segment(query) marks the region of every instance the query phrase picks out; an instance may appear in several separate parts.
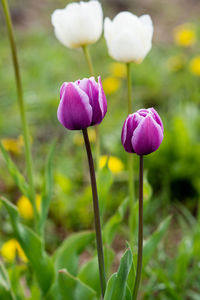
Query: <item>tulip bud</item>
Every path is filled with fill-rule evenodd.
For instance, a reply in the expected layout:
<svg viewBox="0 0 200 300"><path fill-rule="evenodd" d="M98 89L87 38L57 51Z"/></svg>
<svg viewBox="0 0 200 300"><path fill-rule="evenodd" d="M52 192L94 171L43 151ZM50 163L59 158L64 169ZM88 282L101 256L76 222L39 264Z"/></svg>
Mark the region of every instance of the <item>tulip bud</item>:
<svg viewBox="0 0 200 300"><path fill-rule="evenodd" d="M68 4L64 9L57 9L53 12L51 20L52 24L54 27L55 34L58 40L67 47L72 48L78 48L90 44L95 43L100 37L102 32L103 22L103 14L101 5L97 0L93 0L88 2L72 3Z"/></svg>
<svg viewBox="0 0 200 300"><path fill-rule="evenodd" d="M139 17L129 12L124 11L118 14L112 21L108 18L105 19L104 26L104 34L110 56L114 58L115 60L126 63L133 62L140 63L145 57L150 50L152 46L153 26L151 18L149 15L144 15Z"/></svg>
<svg viewBox="0 0 200 300"><path fill-rule="evenodd" d="M128 116L124 123L122 130L121 140L125 150L130 153L135 153L139 155L146 155L156 151L159 147L163 139L163 134L164 130L161 118L153 107L148 109L141 109L134 113Z"/></svg>
<svg viewBox="0 0 200 300"><path fill-rule="evenodd" d="M106 97L104 93L102 85L100 75L98 78L98 83L96 82L94 77L90 77L89 79L85 78L82 80L78 80L75 82L64 82L61 87L60 92L60 102L57 113L58 119L61 124L66 128L70 130L78 130L87 128L87 127L101 123L107 111L107 104Z"/></svg>

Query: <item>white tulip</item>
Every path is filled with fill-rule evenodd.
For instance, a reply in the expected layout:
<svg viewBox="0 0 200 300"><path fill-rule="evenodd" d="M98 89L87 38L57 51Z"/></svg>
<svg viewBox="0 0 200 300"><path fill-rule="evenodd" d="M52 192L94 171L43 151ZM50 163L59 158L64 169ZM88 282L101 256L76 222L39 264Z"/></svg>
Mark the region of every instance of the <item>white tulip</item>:
<svg viewBox="0 0 200 300"><path fill-rule="evenodd" d="M104 26L104 34L106 41L109 53L111 57L118 61L127 63L132 62L140 63L145 57L150 50L152 46L153 26L151 18L149 15L144 15L139 17L129 12L124 11L118 14L112 21L108 18L105 19Z"/></svg>
<svg viewBox="0 0 200 300"><path fill-rule="evenodd" d="M53 12L51 20L52 24L54 27L55 34L57 38L61 43L70 48L78 48L90 44L95 43L100 37L102 32L103 22L103 14L101 5L97 0L93 0L88 2L72 3L67 5L64 9L57 9Z"/></svg>

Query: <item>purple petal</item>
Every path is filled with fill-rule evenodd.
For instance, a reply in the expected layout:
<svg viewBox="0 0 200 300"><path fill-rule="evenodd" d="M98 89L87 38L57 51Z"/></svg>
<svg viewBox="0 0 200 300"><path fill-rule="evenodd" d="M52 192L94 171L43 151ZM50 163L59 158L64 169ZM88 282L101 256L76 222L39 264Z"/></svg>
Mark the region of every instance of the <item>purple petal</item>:
<svg viewBox="0 0 200 300"><path fill-rule="evenodd" d="M62 98L62 96L64 92L66 87L67 87L68 83L69 82L64 82L61 87L60 90L60 101Z"/></svg>
<svg viewBox="0 0 200 300"><path fill-rule="evenodd" d="M99 75L98 80L98 101L93 101L93 124L99 124L101 122L105 115L107 111L107 102L106 98L102 85L101 81L101 77Z"/></svg>
<svg viewBox="0 0 200 300"><path fill-rule="evenodd" d="M149 114L142 120L141 120L139 124L133 133L132 140L132 146L135 152L139 155L146 155L151 153L158 149L163 139L163 132L161 126L155 121L153 117Z"/></svg>
<svg viewBox="0 0 200 300"><path fill-rule="evenodd" d="M141 109L136 112L141 116L146 117L147 113L148 115L149 113L148 109Z"/></svg>
<svg viewBox="0 0 200 300"><path fill-rule="evenodd" d="M58 109L57 113L58 119L61 124L68 129L73 130L78 130L86 128L91 125L92 117L92 108L89 102L89 99L86 93L79 88L76 84L72 83L68 83L65 89L63 87L62 92L62 96Z"/></svg>
<svg viewBox="0 0 200 300"><path fill-rule="evenodd" d="M121 140L125 150L130 153L134 153L135 152L132 146L131 140L132 138L133 132L138 125L140 121L143 117L136 113L133 114L128 116L124 123L122 130Z"/></svg>
<svg viewBox="0 0 200 300"><path fill-rule="evenodd" d="M162 121L159 115L156 110L152 107L152 108L147 109L152 113L155 120L161 127L163 132L164 132L164 129Z"/></svg>

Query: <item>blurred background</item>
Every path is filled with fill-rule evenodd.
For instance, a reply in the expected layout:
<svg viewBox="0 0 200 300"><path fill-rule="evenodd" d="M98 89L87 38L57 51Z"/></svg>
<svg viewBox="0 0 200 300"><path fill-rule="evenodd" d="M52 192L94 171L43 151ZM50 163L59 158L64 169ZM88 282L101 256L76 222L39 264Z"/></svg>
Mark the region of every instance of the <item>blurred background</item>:
<svg viewBox="0 0 200 300"><path fill-rule="evenodd" d="M200 94L200 0L195 0L101 0L105 15L113 18L119 11L128 10L137 15L148 14L152 16L155 29L152 49L141 65L132 64L133 109L153 107L158 111L164 123L165 133L163 142L158 151L145 158L145 200L147 204L145 211L145 238L149 235L168 214L172 214L172 221L164 242L155 254L156 260L152 262L153 274L150 280L147 269L146 280L147 284L142 299L152 299L152 290L157 299L200 299L199 272L200 235L194 237L192 233L200 231L200 213L198 214L200 191L200 118L199 110ZM56 113L59 100L59 88L63 81L70 81L89 76L88 68L81 50L70 50L61 45L55 37L51 23L51 13L57 8L64 8L69 1L57 0L9 0L14 25L22 76L28 120L30 127L34 160L35 179L39 196L45 159L52 140L57 139L54 167L54 194L51 205L46 234L47 249L51 254L65 236L72 232L93 227L93 219L88 172L85 152L81 133L67 131L58 123ZM102 39L90 48L96 74L101 75L108 102L108 112L104 121L100 126L102 156L100 162L100 167L104 166L109 155L108 167L110 174L106 179L108 187L104 191L100 191L100 201L105 204L104 220L109 218L127 195L128 191L127 157L121 144L121 129L127 113L126 107L127 95L125 65L114 62L108 55L105 41ZM23 142L18 109L13 69L2 7L0 9L0 139L22 171L24 170ZM6 195L21 209L21 213L27 223L31 223L31 209L16 187L6 168L2 157L0 155L0 193ZM5 215L1 210L0 229L1 246L13 234ZM119 252L125 247L126 233L126 220L112 246ZM135 157L134 166L137 187L138 162ZM92 127L89 131L92 143L95 143L95 133ZM164 265L166 271L162 273L158 266ZM193 258L196 254L195 269ZM192 291L186 295L183 291ZM195 250L191 247L195 243ZM27 218L27 210L30 214Z"/></svg>

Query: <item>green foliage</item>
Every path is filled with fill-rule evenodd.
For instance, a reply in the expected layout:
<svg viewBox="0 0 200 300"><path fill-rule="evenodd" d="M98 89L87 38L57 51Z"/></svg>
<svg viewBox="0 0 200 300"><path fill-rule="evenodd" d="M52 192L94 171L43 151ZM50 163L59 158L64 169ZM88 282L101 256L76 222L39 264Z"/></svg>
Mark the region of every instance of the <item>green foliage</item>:
<svg viewBox="0 0 200 300"><path fill-rule="evenodd" d="M10 157L8 153L3 146L1 142L0 143L0 149L5 161L7 167L10 174L13 178L17 186L22 193L22 194L27 196L29 199L29 187L25 179L21 174L17 167Z"/></svg>
<svg viewBox="0 0 200 300"><path fill-rule="evenodd" d="M130 300L130 296L129 289L127 293L128 286L127 288L127 280L132 264L132 254L130 249L127 249L121 259L120 264L118 271L111 276L108 282L105 295L105 300Z"/></svg>
<svg viewBox="0 0 200 300"><path fill-rule="evenodd" d="M58 277L59 285L59 290L61 294L61 299L66 299L66 295L69 299L73 300L77 300L81 299L86 300L96 300L96 292L77 278L72 276L67 270L60 270L59 273Z"/></svg>
<svg viewBox="0 0 200 300"><path fill-rule="evenodd" d="M56 251L54 255L55 265L55 267L57 271L61 269L66 268L72 275L76 275L77 273L79 258L80 253L84 250L84 249L94 238L94 232L88 232L90 231L86 232L82 232L75 234L73 234L64 241L61 245Z"/></svg>
<svg viewBox="0 0 200 300"><path fill-rule="evenodd" d="M13 293L12 290L9 278L6 270L2 262L0 262L0 298L3 300L16 300L16 298Z"/></svg>
<svg viewBox="0 0 200 300"><path fill-rule="evenodd" d="M53 265L51 260L45 252L43 243L38 235L29 228L21 223L19 219L19 214L17 208L7 200L0 198L7 211L10 217L13 230L15 235L26 255L30 262L32 267L35 272L39 285L42 291L43 295L45 295L49 289L54 279L54 272Z"/></svg>
<svg viewBox="0 0 200 300"><path fill-rule="evenodd" d="M40 223L40 229L43 231L49 208L50 202L52 196L53 182L52 165L52 161L55 148L55 142L54 142L51 147L48 155L45 167L45 172L43 189L42 196L41 206Z"/></svg>
<svg viewBox="0 0 200 300"><path fill-rule="evenodd" d="M171 216L168 216L166 219L161 222L157 229L145 242L143 250L143 269L149 262L149 261L154 253L159 243L162 239L164 235L168 229L171 220Z"/></svg>

